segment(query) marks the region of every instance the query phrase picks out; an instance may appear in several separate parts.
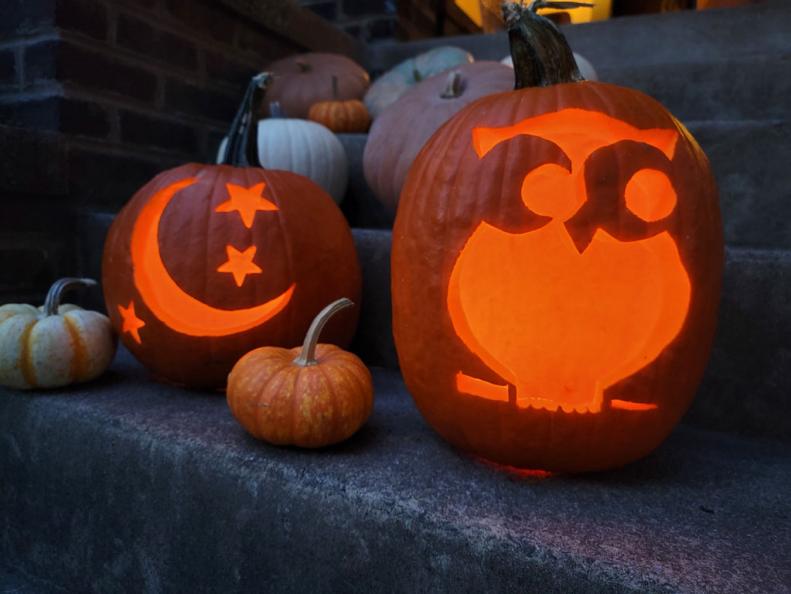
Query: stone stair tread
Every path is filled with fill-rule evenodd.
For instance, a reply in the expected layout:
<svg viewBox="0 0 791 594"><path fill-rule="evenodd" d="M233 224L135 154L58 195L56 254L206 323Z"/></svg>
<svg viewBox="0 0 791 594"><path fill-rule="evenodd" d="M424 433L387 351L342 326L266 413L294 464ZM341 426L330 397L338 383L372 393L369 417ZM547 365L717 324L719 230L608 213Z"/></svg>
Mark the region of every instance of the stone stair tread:
<svg viewBox="0 0 791 594"><path fill-rule="evenodd" d="M233 420L222 396L155 384L125 350L120 352L108 376L96 382L60 391L32 394L0 390L0 432L8 455L0 457L5 486L0 493L6 560L23 564L27 571L73 591L173 591L192 583L194 592L275 590L280 591L637 591L786 592L791 580L791 446L775 441L743 438L680 426L654 454L621 470L596 475L539 477L501 471L450 448L422 421L397 372L375 369L376 403L371 421L349 442L320 452L277 448L254 441Z"/></svg>
<svg viewBox="0 0 791 594"><path fill-rule="evenodd" d="M0 563L0 594L59 594L64 592L64 590L54 585L20 572L18 569L5 566Z"/></svg>
<svg viewBox="0 0 791 594"><path fill-rule="evenodd" d="M785 0L775 0L737 9L699 11L684 11L616 18L605 21L561 27L572 48L587 57L597 69L632 64L648 64L671 63L686 59L698 61L714 61L730 58L739 59L746 56L765 56L769 58L788 52L791 41L791 8ZM381 70L413 55L439 45L454 45L467 49L478 59L499 60L508 53L508 42L504 32L484 35L447 37L403 42L395 42L372 45L369 49L369 66L375 70Z"/></svg>

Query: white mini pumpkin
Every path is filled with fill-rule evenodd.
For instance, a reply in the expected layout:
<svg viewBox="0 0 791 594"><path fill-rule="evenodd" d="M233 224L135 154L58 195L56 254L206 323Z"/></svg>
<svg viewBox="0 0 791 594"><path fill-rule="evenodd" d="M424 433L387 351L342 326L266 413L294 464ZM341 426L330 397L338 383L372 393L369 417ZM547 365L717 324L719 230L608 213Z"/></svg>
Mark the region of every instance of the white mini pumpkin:
<svg viewBox="0 0 791 594"><path fill-rule="evenodd" d="M259 121L257 131L258 153L260 164L264 168L290 171L307 177L327 191L336 203L340 203L345 195L348 182L348 160L343 146L338 138L329 129L315 122L300 119L276 117L279 113L278 105L273 103L269 110L275 116ZM221 162L227 145L227 139L223 139L218 151L217 162Z"/></svg>
<svg viewBox="0 0 791 594"><path fill-rule="evenodd" d="M92 279L66 278L55 282L48 293L44 305L38 308L28 304L8 304L0 306L0 385L23 389L59 387L96 378L106 370L115 355L117 342L108 318L99 312L86 310L72 304L60 304L61 295L65 290L78 285L96 285Z"/></svg>

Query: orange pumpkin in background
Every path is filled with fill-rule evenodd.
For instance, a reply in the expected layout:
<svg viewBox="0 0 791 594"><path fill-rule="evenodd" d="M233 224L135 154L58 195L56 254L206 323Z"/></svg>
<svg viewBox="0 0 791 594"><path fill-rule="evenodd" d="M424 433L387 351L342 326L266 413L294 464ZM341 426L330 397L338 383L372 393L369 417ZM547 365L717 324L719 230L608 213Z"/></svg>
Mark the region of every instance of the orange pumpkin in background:
<svg viewBox="0 0 791 594"><path fill-rule="evenodd" d="M310 107L308 114L308 119L321 124L333 132L338 133L363 133L367 131L371 123L371 119L365 106L359 99L339 100L337 91L338 83L337 77L332 76L333 99L317 102Z"/></svg>
<svg viewBox="0 0 791 594"><path fill-rule="evenodd" d="M458 447L505 465L554 471L592 471L619 466L648 454L665 438L689 406L706 364L715 328L723 261L723 240L716 187L706 157L688 131L659 103L638 91L581 79L566 39L550 21L519 5L509 5L507 13L517 90L484 97L460 111L430 139L412 166L402 194L393 234L392 277L394 335L403 377L421 412L441 435Z"/></svg>
<svg viewBox="0 0 791 594"><path fill-rule="evenodd" d="M348 295L358 300L361 288L360 272L350 230L341 212L326 193L307 178L287 171L271 171L249 166L248 155L255 159L255 136L249 129L268 78L264 76L253 79L231 129L225 158L222 165L187 164L162 173L140 189L118 215L108 233L103 256L103 289L110 319L127 348L158 377L178 384L196 387L224 387L228 372L242 354L262 344L290 347L299 344L316 310L327 302ZM330 342L347 345L356 327L357 308L339 314L329 325L326 336Z"/></svg>

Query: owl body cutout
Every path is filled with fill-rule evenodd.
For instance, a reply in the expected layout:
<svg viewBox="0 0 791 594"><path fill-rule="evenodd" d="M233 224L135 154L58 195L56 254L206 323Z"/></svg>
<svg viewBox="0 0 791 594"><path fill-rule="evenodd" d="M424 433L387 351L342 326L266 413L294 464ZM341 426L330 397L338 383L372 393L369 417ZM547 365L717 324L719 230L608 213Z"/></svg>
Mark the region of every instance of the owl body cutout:
<svg viewBox="0 0 791 594"><path fill-rule="evenodd" d="M526 119L506 128L474 129L473 146L481 159L496 145L522 134L535 135L555 143L568 157L570 168L547 164L526 173L521 196L527 208L551 218L544 227L525 233L509 233L482 221L465 243L453 267L448 285L447 306L454 329L466 347L511 386L490 384L459 371L456 384L460 392L484 398L511 402L519 407L597 413L607 406L637 411L655 408L654 404L633 402L614 397L605 403L604 390L653 362L681 330L689 307L691 287L674 239L666 229L633 241L621 241L599 227L581 242L572 236L569 222L588 200L585 184L585 161L595 150L625 139L652 145L672 159L677 132L663 129L642 130L598 112L570 109ZM670 216L676 201L672 186L654 170L642 170L624 199L644 220L654 222Z"/></svg>

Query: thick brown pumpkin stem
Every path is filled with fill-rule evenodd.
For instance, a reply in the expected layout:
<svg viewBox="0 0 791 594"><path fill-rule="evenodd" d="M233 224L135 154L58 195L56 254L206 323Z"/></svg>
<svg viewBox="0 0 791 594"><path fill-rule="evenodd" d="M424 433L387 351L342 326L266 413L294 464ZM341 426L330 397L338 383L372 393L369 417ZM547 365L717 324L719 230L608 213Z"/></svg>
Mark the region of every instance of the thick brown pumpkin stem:
<svg viewBox="0 0 791 594"><path fill-rule="evenodd" d="M301 59L299 59L295 61L295 62L301 73L306 73L311 71L312 70L311 65L307 62Z"/></svg>
<svg viewBox="0 0 791 594"><path fill-rule="evenodd" d="M550 20L538 14L537 10L543 8L554 8L563 9L594 6L589 3L546 0L535 0L527 7L517 2L507 2L502 5L503 17L508 29L510 47L515 74L515 89L550 86L556 84L585 80L580 73L568 42L555 24Z"/></svg>
<svg viewBox="0 0 791 594"><path fill-rule="evenodd" d="M440 97L444 99L451 99L459 97L462 92L462 80L461 73L457 70L450 73L448 77L446 86Z"/></svg>
<svg viewBox="0 0 791 594"><path fill-rule="evenodd" d="M293 363L300 366L309 366L318 364L315 358L315 351L321 331L329 319L339 311L355 304L349 298L342 298L325 307L313 320L306 334L300 355L294 359Z"/></svg>
<svg viewBox="0 0 791 594"><path fill-rule="evenodd" d="M61 302L62 295L65 291L79 287L87 287L94 286L98 284L94 279L86 278L81 278L67 277L55 281L49 290L45 299L44 308L44 312L46 316L56 315Z"/></svg>
<svg viewBox="0 0 791 594"><path fill-rule="evenodd" d="M338 77L332 74L331 79L332 97L334 101L338 101Z"/></svg>
<svg viewBox="0 0 791 594"><path fill-rule="evenodd" d="M253 77L248 85L244 97L231 125L228 135L228 140L221 164L243 167L259 166L257 144L257 126L259 109L267 87L271 81L272 77L271 73L263 72Z"/></svg>

